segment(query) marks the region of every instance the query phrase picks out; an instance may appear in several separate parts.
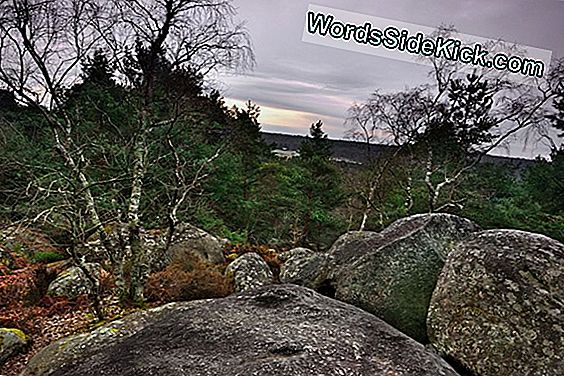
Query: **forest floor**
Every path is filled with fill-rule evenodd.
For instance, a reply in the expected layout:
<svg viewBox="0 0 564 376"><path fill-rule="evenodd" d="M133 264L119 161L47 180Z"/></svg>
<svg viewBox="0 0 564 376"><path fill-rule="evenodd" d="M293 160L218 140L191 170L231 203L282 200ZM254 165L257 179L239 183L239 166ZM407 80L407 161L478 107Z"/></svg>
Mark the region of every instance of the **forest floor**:
<svg viewBox="0 0 564 376"><path fill-rule="evenodd" d="M70 307L64 312L45 317L35 317L32 325L33 329L32 333L28 333L32 338L31 346L29 350L8 360L0 369L0 376L16 376L20 374L33 356L37 354L40 350L51 343L63 338L71 335L89 331L100 324L86 304L82 304L74 307ZM119 305L117 299L106 298L102 307L109 321L130 313L140 308L124 308Z"/></svg>

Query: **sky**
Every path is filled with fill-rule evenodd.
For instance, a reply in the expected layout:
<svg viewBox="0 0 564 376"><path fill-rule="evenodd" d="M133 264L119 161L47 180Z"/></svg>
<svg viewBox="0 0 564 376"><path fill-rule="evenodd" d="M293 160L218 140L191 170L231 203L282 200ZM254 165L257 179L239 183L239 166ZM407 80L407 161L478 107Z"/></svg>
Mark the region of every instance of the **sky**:
<svg viewBox="0 0 564 376"><path fill-rule="evenodd" d="M302 35L309 3L431 27L443 24L454 25L460 33L473 35L550 50L554 59L564 57L564 1L558 0L323 0L233 0L233 4L238 10L238 19L244 21L251 37L256 57L256 68L243 75L222 74L219 78L227 103L241 106L249 99L261 106L260 122L264 131L305 135L313 121L323 120L325 130L331 138L341 139L348 128L344 123L352 103L365 101L375 89L386 92L397 91L429 82L428 66L302 42ZM495 150L494 154L530 158L548 153L549 148L545 142L535 142L534 137L525 142L525 134L519 134L509 147Z"/></svg>

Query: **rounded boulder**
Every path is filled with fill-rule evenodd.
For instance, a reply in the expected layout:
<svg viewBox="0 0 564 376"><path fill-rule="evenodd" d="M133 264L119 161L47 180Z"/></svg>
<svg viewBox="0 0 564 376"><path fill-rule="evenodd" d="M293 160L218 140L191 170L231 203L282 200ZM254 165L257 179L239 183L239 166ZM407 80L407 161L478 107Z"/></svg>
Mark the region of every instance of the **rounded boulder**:
<svg viewBox="0 0 564 376"><path fill-rule="evenodd" d="M564 375L564 245L553 239L537 234L513 230L492 230L478 233L458 245L449 256L432 297L428 318L428 326L431 343L437 350L476 374L483 376L526 375Z"/></svg>
<svg viewBox="0 0 564 376"><path fill-rule="evenodd" d="M324 253L314 252L309 249L298 248L281 254L280 258L283 262L280 271L280 282L295 284L313 289L319 292L322 292L324 284L327 278L330 260L328 254Z"/></svg>
<svg viewBox="0 0 564 376"><path fill-rule="evenodd" d="M480 228L469 220L451 214L425 214L408 217L395 222L380 233L366 233L356 237L349 237L349 241L341 243L341 247L333 250L341 270L335 274L336 298L359 307L374 314L409 336L423 343L427 343L426 320L430 299L447 256L456 243ZM344 254L350 259L347 264ZM356 257L354 249L358 249Z"/></svg>
<svg viewBox="0 0 564 376"><path fill-rule="evenodd" d="M233 278L236 292L240 292L250 290L273 282L273 274L268 265L259 254L251 252L252 253L246 253L240 256L228 265L225 272L226 276Z"/></svg>

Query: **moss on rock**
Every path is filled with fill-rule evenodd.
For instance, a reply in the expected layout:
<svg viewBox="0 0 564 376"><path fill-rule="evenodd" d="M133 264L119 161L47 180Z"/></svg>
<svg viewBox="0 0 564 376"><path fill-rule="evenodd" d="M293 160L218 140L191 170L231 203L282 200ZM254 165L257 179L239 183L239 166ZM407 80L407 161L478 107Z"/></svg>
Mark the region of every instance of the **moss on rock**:
<svg viewBox="0 0 564 376"><path fill-rule="evenodd" d="M457 242L479 229L477 225L466 219L447 214L427 214L413 216L397 221L379 233L366 233L341 239L333 248L332 252L342 267L334 273L336 284L336 298L355 305L378 316L404 333L423 343L427 343L426 323L427 311L433 290L447 255ZM346 254L349 260L346 264Z"/></svg>
<svg viewBox="0 0 564 376"><path fill-rule="evenodd" d="M31 343L31 338L19 329L9 328L0 328L0 365L1 365L10 358L24 351L28 348Z"/></svg>

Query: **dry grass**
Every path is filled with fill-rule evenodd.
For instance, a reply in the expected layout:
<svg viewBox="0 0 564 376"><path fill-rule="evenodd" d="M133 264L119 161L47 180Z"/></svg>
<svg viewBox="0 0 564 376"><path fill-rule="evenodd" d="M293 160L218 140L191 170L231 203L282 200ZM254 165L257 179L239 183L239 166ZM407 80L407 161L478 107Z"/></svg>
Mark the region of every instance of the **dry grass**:
<svg viewBox="0 0 564 376"><path fill-rule="evenodd" d="M225 265L213 265L206 263L196 256L189 255L181 260L177 260L162 271L150 275L146 287L146 296L149 301L157 302L187 301L192 300L224 297L233 293L233 284L231 280L224 276Z"/></svg>

